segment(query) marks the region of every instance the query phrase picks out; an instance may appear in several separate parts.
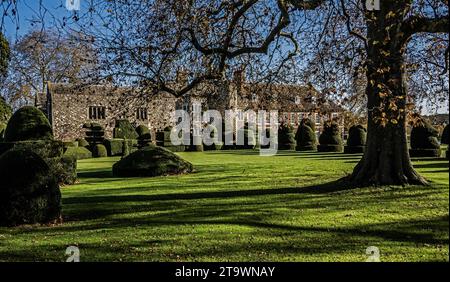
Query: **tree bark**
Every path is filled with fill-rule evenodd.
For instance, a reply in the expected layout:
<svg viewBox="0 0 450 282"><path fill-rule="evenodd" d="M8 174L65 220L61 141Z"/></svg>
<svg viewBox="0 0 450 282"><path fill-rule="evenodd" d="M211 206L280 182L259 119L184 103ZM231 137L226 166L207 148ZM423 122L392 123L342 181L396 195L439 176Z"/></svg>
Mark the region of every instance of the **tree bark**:
<svg viewBox="0 0 450 282"><path fill-rule="evenodd" d="M401 185L414 184L423 185L427 184L426 180L417 173L412 165L409 154L406 132L406 106L407 100L406 71L404 61L404 55L407 43L402 32L402 16L392 20L388 12L393 12L399 16L408 7L401 7L396 0L392 5L384 2L385 6L381 10L367 16L372 17L368 24L368 39L367 78L368 84L366 90L368 98L368 124L366 149L363 157L352 173L350 180L357 185Z"/></svg>

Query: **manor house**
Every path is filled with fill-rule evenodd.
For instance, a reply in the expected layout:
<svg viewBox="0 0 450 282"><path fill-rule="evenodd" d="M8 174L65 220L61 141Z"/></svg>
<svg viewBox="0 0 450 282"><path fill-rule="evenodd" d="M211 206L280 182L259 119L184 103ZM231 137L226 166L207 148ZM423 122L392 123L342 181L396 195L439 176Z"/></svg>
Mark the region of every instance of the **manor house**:
<svg viewBox="0 0 450 282"><path fill-rule="evenodd" d="M104 126L106 138L112 138L115 121L119 119L127 119L135 126L142 124L146 126L152 131L152 135L166 127L174 124L173 111L177 109L182 109L190 111L201 103L202 110L215 109L223 114L225 110L267 110L278 110L280 122L297 126L302 118L308 117L316 121L317 134L320 130L324 120L338 118L343 126L343 109L331 101L323 101L319 92L310 85L294 85L251 83L244 81L242 72L236 72L232 79L218 82L213 81L199 85L182 97L178 98L168 93L164 92L148 94L135 88L121 87L110 85L79 85L55 83L48 82L45 93L41 93L36 100L36 106L42 109L47 115L52 125L54 133L56 139L68 141L84 136L82 125L87 122L95 122Z"/></svg>

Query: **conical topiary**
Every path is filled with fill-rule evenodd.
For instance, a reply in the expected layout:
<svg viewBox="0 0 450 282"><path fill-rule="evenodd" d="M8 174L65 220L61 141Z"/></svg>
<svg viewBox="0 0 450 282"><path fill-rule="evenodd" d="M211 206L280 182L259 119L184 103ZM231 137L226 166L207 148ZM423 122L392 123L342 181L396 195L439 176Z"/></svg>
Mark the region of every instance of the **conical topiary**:
<svg viewBox="0 0 450 282"><path fill-rule="evenodd" d="M340 152L343 150L342 145L342 140L338 124L335 122L329 121L324 124L324 128L322 133L319 138L319 142L320 144L318 147L318 151L321 152Z"/></svg>
<svg viewBox="0 0 450 282"><path fill-rule="evenodd" d="M4 142L30 141L33 140L53 140L53 135L52 128L48 120L42 111L34 107L29 106L25 106L16 111L12 116L9 121L6 128L4 135Z"/></svg>
<svg viewBox="0 0 450 282"><path fill-rule="evenodd" d="M359 153L363 153L365 148L366 142L366 129L361 125L355 125L349 128L349 136L347 140L347 144L344 148L344 153L350 154Z"/></svg>
<svg viewBox="0 0 450 282"><path fill-rule="evenodd" d="M278 133L278 149L281 150L295 150L296 144L295 135L293 131L293 129L290 125L282 124L279 126Z"/></svg>
<svg viewBox="0 0 450 282"><path fill-rule="evenodd" d="M164 175L169 175L187 173L193 170L193 165L172 152L162 147L151 145L132 153L118 162L113 167L113 175L117 177L150 177Z"/></svg>
<svg viewBox="0 0 450 282"><path fill-rule="evenodd" d="M429 122L425 120L421 120L414 125L411 131L410 140L410 157L440 157L441 153L440 146L438 139L438 130L433 127Z"/></svg>
<svg viewBox="0 0 450 282"><path fill-rule="evenodd" d="M132 124L126 119L122 119L120 120L116 120L115 123L115 127L113 130L113 136L114 138L123 139L136 139L138 138L138 134Z"/></svg>
<svg viewBox="0 0 450 282"><path fill-rule="evenodd" d="M98 144L102 144L104 140L104 136L105 134L104 129L100 124L96 123L85 123L83 126L84 129L86 129L86 135L85 139L89 144L91 148Z"/></svg>

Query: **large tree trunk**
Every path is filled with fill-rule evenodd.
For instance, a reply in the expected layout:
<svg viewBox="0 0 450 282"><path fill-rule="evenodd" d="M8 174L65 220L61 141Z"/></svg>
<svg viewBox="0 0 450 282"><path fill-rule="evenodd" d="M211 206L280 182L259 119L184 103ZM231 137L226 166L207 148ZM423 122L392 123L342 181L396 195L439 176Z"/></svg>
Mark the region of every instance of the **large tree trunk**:
<svg viewBox="0 0 450 282"><path fill-rule="evenodd" d="M368 119L367 146L363 157L354 170L350 178L356 185L386 185L427 184L426 180L415 171L411 162L408 149L406 133L406 100L407 92L404 59L404 54L406 46L406 40L402 37L401 28L401 17L397 20L386 20L389 11L393 11L398 14L399 10L404 8L393 5L389 7L385 7L376 13L377 19L368 22L368 48L367 71L368 85L366 91L368 98ZM385 29L389 26L388 31Z"/></svg>

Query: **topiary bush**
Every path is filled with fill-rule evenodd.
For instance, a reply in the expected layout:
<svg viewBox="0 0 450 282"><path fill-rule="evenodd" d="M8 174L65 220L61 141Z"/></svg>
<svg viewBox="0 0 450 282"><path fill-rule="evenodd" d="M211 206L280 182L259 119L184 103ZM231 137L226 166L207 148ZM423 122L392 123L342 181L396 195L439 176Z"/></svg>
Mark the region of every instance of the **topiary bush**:
<svg viewBox="0 0 450 282"><path fill-rule="evenodd" d="M77 159L77 160L86 159L92 158L92 152L85 147L69 147L64 154L64 156L71 156Z"/></svg>
<svg viewBox="0 0 450 282"><path fill-rule="evenodd" d="M361 125L355 125L349 128L349 136L347 140L347 144L344 148L344 153L350 154L359 153L363 153L365 148L366 142L366 129Z"/></svg>
<svg viewBox="0 0 450 282"><path fill-rule="evenodd" d="M295 150L296 145L295 136L293 129L290 125L281 124L278 130L278 149L281 150Z"/></svg>
<svg viewBox="0 0 450 282"><path fill-rule="evenodd" d="M93 148L98 144L102 144L105 138L104 137L105 134L104 129L100 124L96 123L85 123L83 126L84 129L86 129L86 136L85 140L88 142L90 147Z"/></svg>
<svg viewBox="0 0 450 282"><path fill-rule="evenodd" d="M106 148L108 156L122 156L123 154L123 149L124 139L105 139L103 143L103 144Z"/></svg>
<svg viewBox="0 0 450 282"><path fill-rule="evenodd" d="M113 136L114 138L125 139L136 139L138 138L138 134L135 129L132 125L127 119L122 119L124 120L116 120L115 125L115 127L113 131Z"/></svg>
<svg viewBox="0 0 450 282"><path fill-rule="evenodd" d="M297 131L296 138L296 151L313 151L317 150L317 142L316 135L312 128L305 123L301 123Z"/></svg>
<svg viewBox="0 0 450 282"><path fill-rule="evenodd" d="M224 150L230 150L235 149L236 143L235 145L236 138L235 134L233 130L229 130L227 129L225 124L225 120L223 120L222 123L222 131L223 145L221 149ZM226 142L224 141L228 140L226 139L233 140L231 144L226 144Z"/></svg>
<svg viewBox="0 0 450 282"><path fill-rule="evenodd" d="M193 133L191 130L190 137L190 145L188 146L186 146L186 150L190 152L203 152L204 150L202 139L202 137L200 136L196 136L195 138L200 141L197 143L201 143L198 145L194 145L194 138Z"/></svg>
<svg viewBox="0 0 450 282"><path fill-rule="evenodd" d="M319 152L340 152L343 150L342 145L342 140L338 124L335 122L327 122L324 124L324 128L322 133L319 138L319 144L318 148L317 148Z"/></svg>
<svg viewBox="0 0 450 282"><path fill-rule="evenodd" d="M157 132L156 137L156 144L159 146L164 147L169 150L173 152L180 152L185 151L185 145L173 145L170 138L171 132L173 128L169 126L162 131ZM180 138L181 136L181 131L180 133Z"/></svg>
<svg viewBox="0 0 450 282"><path fill-rule="evenodd" d="M42 111L34 107L29 106L25 106L16 111L12 116L9 121L6 128L4 135L4 142L11 142L31 140L53 140L53 135L52 128L48 120Z"/></svg>
<svg viewBox="0 0 450 282"><path fill-rule="evenodd" d="M412 127L410 138L410 147L411 145L410 154L411 157L440 157L441 154L439 141L438 140L438 130L433 127L428 121L422 120Z"/></svg>
<svg viewBox="0 0 450 282"><path fill-rule="evenodd" d="M143 125L139 125L136 129L136 131L138 135L137 139L138 141L138 148L142 148L147 146L151 144L152 143L152 139L151 134L149 128Z"/></svg>
<svg viewBox="0 0 450 282"><path fill-rule="evenodd" d="M238 144L237 135L235 139L236 146L235 144L235 149L254 149L256 146L256 133L252 130L249 129L249 126L247 122L246 124L245 122L244 127L238 129L237 131L238 133L236 134L241 134L243 133L239 133L243 131L244 137L244 144L242 145L238 145L237 142Z"/></svg>
<svg viewBox="0 0 450 282"><path fill-rule="evenodd" d="M48 223L60 219L61 215L61 195L56 178L45 161L39 155L29 150L13 149L6 152L0 156L0 226L14 226L23 224L44 223Z"/></svg>
<svg viewBox="0 0 450 282"><path fill-rule="evenodd" d="M449 136L450 138L449 134L450 134L449 132L450 128L449 130L449 125L446 125L442 133L441 139L441 143L444 144L448 145L449 143Z"/></svg>
<svg viewBox="0 0 450 282"><path fill-rule="evenodd" d="M114 164L113 169L113 175L117 177L151 177L163 175L169 175L187 173L193 170L192 164L166 149L155 145L150 145L131 154Z"/></svg>
<svg viewBox="0 0 450 282"><path fill-rule="evenodd" d="M92 153L93 157L98 158L107 157L108 155L106 147L102 144L96 144L93 148Z"/></svg>
<svg viewBox="0 0 450 282"><path fill-rule="evenodd" d="M79 138L76 140L78 143L78 147L88 147L89 145L90 144L86 141L87 140L83 138Z"/></svg>
<svg viewBox="0 0 450 282"><path fill-rule="evenodd" d="M221 150L223 145L223 142L219 141L219 138L218 129L210 124L206 126L209 127L210 137L213 143L214 144L208 145L207 146L204 142L203 145L203 147L205 151L216 150Z"/></svg>
<svg viewBox="0 0 450 282"><path fill-rule="evenodd" d="M47 164L48 164L50 169L54 174L57 180L57 183L61 185L71 185L75 183L77 179L77 171L76 173L77 165L77 159L75 156L67 155L66 154L61 157L51 158L46 160Z"/></svg>

